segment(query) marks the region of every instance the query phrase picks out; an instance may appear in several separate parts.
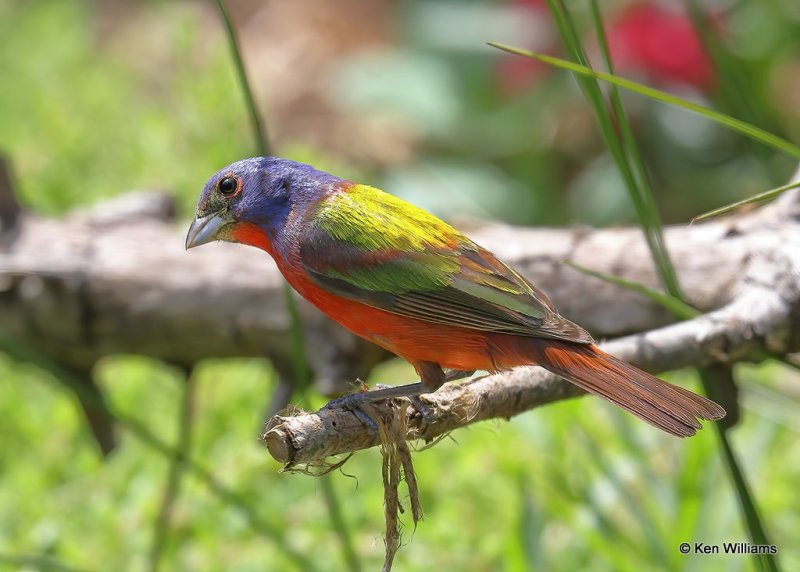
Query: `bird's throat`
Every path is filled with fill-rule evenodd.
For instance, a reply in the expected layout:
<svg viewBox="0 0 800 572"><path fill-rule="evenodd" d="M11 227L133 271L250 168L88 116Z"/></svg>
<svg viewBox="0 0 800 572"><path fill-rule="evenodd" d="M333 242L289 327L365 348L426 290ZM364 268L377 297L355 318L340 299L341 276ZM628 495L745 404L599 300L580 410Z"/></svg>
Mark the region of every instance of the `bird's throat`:
<svg viewBox="0 0 800 572"><path fill-rule="evenodd" d="M257 224L246 222L239 222L233 226L231 233L231 237L234 241L259 248L267 252L274 257L275 255L272 242L267 232Z"/></svg>

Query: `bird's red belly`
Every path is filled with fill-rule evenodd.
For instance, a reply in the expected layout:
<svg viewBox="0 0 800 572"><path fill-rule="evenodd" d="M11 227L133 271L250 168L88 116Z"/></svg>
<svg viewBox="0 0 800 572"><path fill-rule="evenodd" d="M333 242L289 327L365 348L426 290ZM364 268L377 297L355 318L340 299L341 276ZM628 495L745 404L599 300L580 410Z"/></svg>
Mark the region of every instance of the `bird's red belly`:
<svg viewBox="0 0 800 572"><path fill-rule="evenodd" d="M441 367L463 370L493 370L509 366L495 363L491 356L489 334L479 331L433 323L398 315L337 296L321 289L307 279L287 276L291 285L313 304L334 320L357 335L363 337L413 363L424 361L438 363Z"/></svg>

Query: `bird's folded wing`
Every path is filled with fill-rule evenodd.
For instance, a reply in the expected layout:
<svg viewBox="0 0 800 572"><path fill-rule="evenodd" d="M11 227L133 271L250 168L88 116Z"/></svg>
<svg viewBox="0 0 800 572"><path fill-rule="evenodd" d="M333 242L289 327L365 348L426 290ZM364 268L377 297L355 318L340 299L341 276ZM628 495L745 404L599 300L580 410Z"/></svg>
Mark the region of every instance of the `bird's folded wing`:
<svg viewBox="0 0 800 572"><path fill-rule="evenodd" d="M304 228L300 243L300 258L305 272L320 287L335 294L382 310L428 322L506 334L553 338L582 343L592 343L592 338L586 331L558 314L544 294L486 250L477 245L453 228L426 212L401 202L402 209L391 204L383 210L374 204L362 209L359 203L345 205L352 210L343 217L338 209L332 216L324 210Z"/></svg>

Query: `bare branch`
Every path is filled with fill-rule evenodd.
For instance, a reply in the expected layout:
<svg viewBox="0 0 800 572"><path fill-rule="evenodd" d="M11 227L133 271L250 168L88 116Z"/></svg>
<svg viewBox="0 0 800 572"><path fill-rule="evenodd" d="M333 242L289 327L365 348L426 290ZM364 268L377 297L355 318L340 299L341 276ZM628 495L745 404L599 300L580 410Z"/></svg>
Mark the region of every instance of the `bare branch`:
<svg viewBox="0 0 800 572"><path fill-rule="evenodd" d="M791 322L791 311L797 309L797 291L791 303L778 293L754 288L726 307L698 318L642 334L629 336L602 344L604 350L651 372L705 364L715 360L737 361L752 358L759 349L783 352L799 349L800 325ZM421 397L430 410L430 423L426 423L409 408L406 438L430 441L445 433L476 422L494 418L509 418L539 406L582 394L577 387L538 367L524 367L462 383L448 384L436 392ZM275 416L262 438L275 459L290 466L317 463L327 457L379 445L378 437L350 411L335 406L312 413L300 413L287 417ZM790 337L795 340L791 347L787 344Z"/></svg>

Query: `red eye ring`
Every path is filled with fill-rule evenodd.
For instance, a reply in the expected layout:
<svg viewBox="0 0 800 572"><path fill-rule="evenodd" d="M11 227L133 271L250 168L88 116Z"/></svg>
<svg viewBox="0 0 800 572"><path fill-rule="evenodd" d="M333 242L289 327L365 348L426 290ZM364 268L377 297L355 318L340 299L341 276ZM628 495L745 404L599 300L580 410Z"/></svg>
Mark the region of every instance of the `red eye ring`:
<svg viewBox="0 0 800 572"><path fill-rule="evenodd" d="M240 177L226 176L218 181L217 188L220 194L229 198L237 194L241 191L242 183Z"/></svg>

